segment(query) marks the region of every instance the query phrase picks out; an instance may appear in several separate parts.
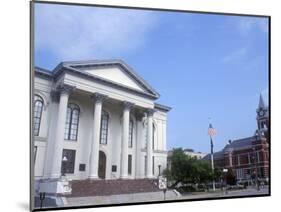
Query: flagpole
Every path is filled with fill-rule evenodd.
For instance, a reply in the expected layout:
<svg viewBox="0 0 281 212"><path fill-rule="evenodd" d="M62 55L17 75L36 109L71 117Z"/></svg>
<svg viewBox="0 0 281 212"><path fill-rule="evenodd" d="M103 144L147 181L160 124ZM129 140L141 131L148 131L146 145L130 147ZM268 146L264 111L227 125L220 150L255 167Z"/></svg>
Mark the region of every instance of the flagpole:
<svg viewBox="0 0 281 212"><path fill-rule="evenodd" d="M214 148L212 137L213 136L215 135L215 130L210 122L209 123L208 133L210 137L211 153L211 163L212 173L214 177L214 161L213 146ZM212 183L213 191L215 191L215 182L214 178Z"/></svg>
<svg viewBox="0 0 281 212"><path fill-rule="evenodd" d="M214 164L213 149L213 145L212 136L210 136L211 151L211 163L212 173L214 176ZM214 178L212 183L213 189L214 192L215 190L215 182Z"/></svg>

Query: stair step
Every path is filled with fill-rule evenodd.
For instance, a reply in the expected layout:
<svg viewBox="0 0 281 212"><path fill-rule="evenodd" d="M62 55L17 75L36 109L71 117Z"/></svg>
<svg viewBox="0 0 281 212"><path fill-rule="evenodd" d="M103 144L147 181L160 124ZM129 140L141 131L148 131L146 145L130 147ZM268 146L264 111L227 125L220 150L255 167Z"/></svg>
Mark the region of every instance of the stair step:
<svg viewBox="0 0 281 212"><path fill-rule="evenodd" d="M85 180L76 180L72 181L72 193L68 196L72 197L95 196L103 196L108 195L125 194L145 192L155 192L160 191L157 185L157 180L145 179L126 179L104 180L92 180L89 179Z"/></svg>

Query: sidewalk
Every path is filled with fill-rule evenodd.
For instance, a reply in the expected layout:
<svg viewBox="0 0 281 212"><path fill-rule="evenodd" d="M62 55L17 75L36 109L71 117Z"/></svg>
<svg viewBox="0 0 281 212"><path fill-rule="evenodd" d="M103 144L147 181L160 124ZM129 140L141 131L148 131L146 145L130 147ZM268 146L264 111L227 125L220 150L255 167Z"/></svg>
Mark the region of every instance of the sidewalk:
<svg viewBox="0 0 281 212"><path fill-rule="evenodd" d="M219 190L212 192L192 193L184 195L178 195L172 190L167 190L165 200L164 199L164 192L154 192L140 193L128 194L114 195L106 196L74 197L64 198L65 206L75 206L79 205L83 206L88 205L92 205L115 204L130 203L145 202L162 201L169 200L184 200L184 199L188 200L195 199L209 198L230 197L244 196L255 195L264 195L269 193L267 186L259 191L254 188L250 188L241 190L229 191L226 193Z"/></svg>
<svg viewBox="0 0 281 212"><path fill-rule="evenodd" d="M65 198L66 202L68 203L64 205L67 206L88 205L94 205L113 204L132 203L141 202L160 201L164 201L164 193L162 192L148 192L146 193L122 194L120 195L100 196L86 197ZM177 196L177 194L171 190L166 191L166 200L172 200L177 199L181 196Z"/></svg>
<svg viewBox="0 0 281 212"><path fill-rule="evenodd" d="M217 190L214 192L202 193L198 194L194 193L186 195L182 195L179 199L195 199L206 198L210 198L229 197L245 196L256 195L264 195L269 194L269 192L268 187L264 187L258 191L257 190L256 188L251 188L239 190L235 190L231 191L232 190L227 191L227 193L220 191L222 190Z"/></svg>

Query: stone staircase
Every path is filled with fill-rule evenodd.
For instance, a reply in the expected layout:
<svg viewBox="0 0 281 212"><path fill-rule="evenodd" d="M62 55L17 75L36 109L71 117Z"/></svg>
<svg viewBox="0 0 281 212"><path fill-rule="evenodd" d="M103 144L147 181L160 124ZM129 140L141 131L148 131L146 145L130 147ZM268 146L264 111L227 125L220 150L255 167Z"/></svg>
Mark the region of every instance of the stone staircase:
<svg viewBox="0 0 281 212"><path fill-rule="evenodd" d="M72 183L72 191L70 195L67 195L67 197L76 197L99 196L114 195L123 194L137 193L146 192L156 192L160 191L157 184L158 182L157 180L149 179L126 179L104 180L92 180L86 179L88 180L73 180Z"/></svg>

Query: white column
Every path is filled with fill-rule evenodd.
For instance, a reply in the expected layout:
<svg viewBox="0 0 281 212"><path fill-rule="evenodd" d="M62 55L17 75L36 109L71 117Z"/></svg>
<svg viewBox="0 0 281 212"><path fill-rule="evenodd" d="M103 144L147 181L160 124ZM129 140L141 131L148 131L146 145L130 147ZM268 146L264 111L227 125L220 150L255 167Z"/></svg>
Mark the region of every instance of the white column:
<svg viewBox="0 0 281 212"><path fill-rule="evenodd" d="M148 112L148 118L147 122L148 126L147 139L147 168L146 172L147 176L145 177L149 178L153 178L153 169L152 171L153 166L152 162L153 150L153 116L154 111L153 109L149 109Z"/></svg>
<svg viewBox="0 0 281 212"><path fill-rule="evenodd" d="M141 174L142 163L141 160L142 159L141 154L141 150L143 139L143 122L142 124L143 114L140 112L139 112L136 117L137 122L136 127L137 132L136 135L136 151L135 168L136 178L140 178L142 177Z"/></svg>
<svg viewBox="0 0 281 212"><path fill-rule="evenodd" d="M65 125L67 110L68 100L70 92L73 90L73 87L63 85L58 88L58 90L60 93L58 111L58 115L56 127L56 132L54 140L53 151L53 157L46 160L52 160L51 176L49 177L54 178L59 178L61 175L62 152L63 148L64 134Z"/></svg>
<svg viewBox="0 0 281 212"><path fill-rule="evenodd" d="M102 102L106 97L107 96L96 93L90 97L94 100L94 116L92 132L92 143L90 156L89 173L89 178L92 179L98 179L98 174L99 152L100 132L101 119L102 109Z"/></svg>
<svg viewBox="0 0 281 212"><path fill-rule="evenodd" d="M128 102L124 102L123 115L122 130L123 128L122 135L122 150L121 159L121 178L127 178L128 176L128 148L129 130L130 111L130 110L133 105L132 103Z"/></svg>

